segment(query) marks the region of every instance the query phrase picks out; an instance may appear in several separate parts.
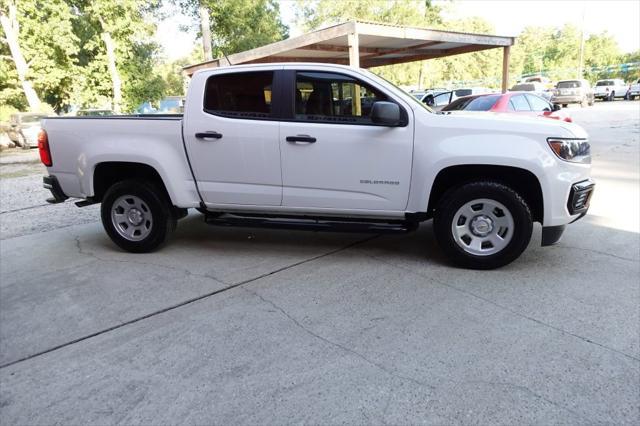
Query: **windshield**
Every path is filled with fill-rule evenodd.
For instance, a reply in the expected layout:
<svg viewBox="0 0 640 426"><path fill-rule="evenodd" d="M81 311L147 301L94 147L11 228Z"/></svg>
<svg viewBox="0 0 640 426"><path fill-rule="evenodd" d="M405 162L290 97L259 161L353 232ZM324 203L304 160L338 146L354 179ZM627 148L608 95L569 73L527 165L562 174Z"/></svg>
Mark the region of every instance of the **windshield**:
<svg viewBox="0 0 640 426"><path fill-rule="evenodd" d="M398 90L407 94L401 98L419 105L424 109L432 113L436 113L425 104L400 88L396 85L385 78L368 70L362 70L367 74L374 79L378 79L392 86Z"/></svg>
<svg viewBox="0 0 640 426"><path fill-rule="evenodd" d="M607 80L603 81L598 81L596 84L596 86L613 86L614 84L614 82L610 80Z"/></svg>
<svg viewBox="0 0 640 426"><path fill-rule="evenodd" d="M579 88L581 85L579 81L562 81L557 84L557 88Z"/></svg>
<svg viewBox="0 0 640 426"><path fill-rule="evenodd" d="M487 96L469 97L461 98L457 99L450 104L444 107L441 111L454 111L458 110L475 111L489 111L496 103L500 97L500 95L491 95Z"/></svg>

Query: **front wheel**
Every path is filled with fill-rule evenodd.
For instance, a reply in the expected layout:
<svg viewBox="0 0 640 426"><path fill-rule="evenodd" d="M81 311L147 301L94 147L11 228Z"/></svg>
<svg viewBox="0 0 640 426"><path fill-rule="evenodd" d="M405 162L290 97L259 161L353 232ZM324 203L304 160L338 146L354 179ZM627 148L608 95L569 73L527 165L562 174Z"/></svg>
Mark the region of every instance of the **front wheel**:
<svg viewBox="0 0 640 426"><path fill-rule="evenodd" d="M510 188L500 183L488 181L482 181L463 185L445 194L437 205L434 217L434 230L437 241L447 256L455 263L463 267L474 269L493 269L507 264L518 258L526 248L530 240L533 226L531 212L525 200L517 193Z"/></svg>
<svg viewBox="0 0 640 426"><path fill-rule="evenodd" d="M156 185L150 182L133 180L126 180L114 184L107 192L102 200L101 211L101 219L106 232L114 243L126 251L137 253L151 252L164 243L176 226L176 217L173 211L171 204L162 190Z"/></svg>

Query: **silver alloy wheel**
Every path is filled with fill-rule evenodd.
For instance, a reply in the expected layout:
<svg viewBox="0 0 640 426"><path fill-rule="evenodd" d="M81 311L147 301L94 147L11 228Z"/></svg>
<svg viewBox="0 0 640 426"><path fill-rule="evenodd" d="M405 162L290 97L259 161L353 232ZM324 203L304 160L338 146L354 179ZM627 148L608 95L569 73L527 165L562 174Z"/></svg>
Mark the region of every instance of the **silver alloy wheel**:
<svg viewBox="0 0 640 426"><path fill-rule="evenodd" d="M466 203L458 209L453 218L451 227L454 240L464 251L477 256L488 256L499 252L507 246L513 237L514 229L514 222L512 214L503 204L491 199L476 199Z"/></svg>
<svg viewBox="0 0 640 426"><path fill-rule="evenodd" d="M117 233L122 237L130 241L140 241L147 237L151 231L153 226L153 219L151 211L145 202L137 196L133 195L125 195L118 198L113 204L111 210L111 217L112 223Z"/></svg>

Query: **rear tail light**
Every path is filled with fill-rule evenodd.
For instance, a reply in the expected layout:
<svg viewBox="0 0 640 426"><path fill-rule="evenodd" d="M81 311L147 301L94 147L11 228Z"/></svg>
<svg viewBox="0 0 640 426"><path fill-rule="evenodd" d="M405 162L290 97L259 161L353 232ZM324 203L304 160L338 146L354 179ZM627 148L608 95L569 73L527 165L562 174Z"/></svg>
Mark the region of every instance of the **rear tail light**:
<svg viewBox="0 0 640 426"><path fill-rule="evenodd" d="M37 140L38 142L38 147L41 161L45 166L50 167L52 166L52 159L49 146L47 132L42 128L38 134Z"/></svg>

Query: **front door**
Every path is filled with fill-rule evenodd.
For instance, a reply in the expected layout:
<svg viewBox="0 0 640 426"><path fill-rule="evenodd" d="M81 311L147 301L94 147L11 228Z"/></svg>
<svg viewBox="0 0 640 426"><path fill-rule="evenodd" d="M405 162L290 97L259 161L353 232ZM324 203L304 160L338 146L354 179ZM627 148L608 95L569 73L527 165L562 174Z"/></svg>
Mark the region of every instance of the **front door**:
<svg viewBox="0 0 640 426"><path fill-rule="evenodd" d="M298 70L295 74L294 115L292 120L281 122L280 145L282 156L283 206L289 207L340 210L363 210L402 211L407 205L411 173L413 145L413 120L411 110L401 106L404 116L404 125L393 127L375 125L370 118L371 108L376 101L389 101L398 103L382 92L346 73L322 72Z"/></svg>
<svg viewBox="0 0 640 426"><path fill-rule="evenodd" d="M208 78L205 85L203 102L193 102L186 113L183 133L190 161L201 195L208 206L224 204L257 205L280 205L282 198L282 186L280 162L279 133L279 122L274 118L271 99L274 76L274 71L253 71L216 74Z"/></svg>

